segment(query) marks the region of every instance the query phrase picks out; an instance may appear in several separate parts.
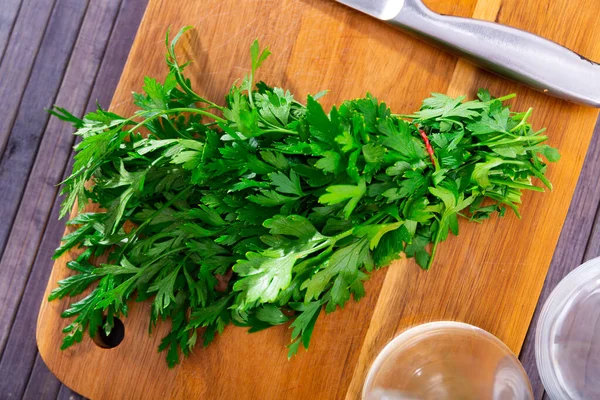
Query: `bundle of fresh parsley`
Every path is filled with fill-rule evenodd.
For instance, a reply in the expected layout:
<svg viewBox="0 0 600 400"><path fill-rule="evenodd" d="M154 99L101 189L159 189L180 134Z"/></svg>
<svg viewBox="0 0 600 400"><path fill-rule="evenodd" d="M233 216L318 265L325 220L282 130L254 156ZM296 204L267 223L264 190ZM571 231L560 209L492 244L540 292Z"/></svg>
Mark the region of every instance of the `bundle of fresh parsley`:
<svg viewBox="0 0 600 400"><path fill-rule="evenodd" d="M153 298L150 329L161 319L171 318L172 330L162 341L170 367L178 362L180 349L186 356L200 339L207 346L229 323L250 328L251 332L291 322L292 334L289 356L297 352L301 344L307 349L315 322L323 307L328 313L364 295L363 283L373 269L384 267L403 253L429 269L438 246L450 233L458 234L458 216L478 222L511 207L516 213L523 189L544 191L531 183L534 176L550 189L544 160L557 161L559 152L543 143L548 139L526 121L532 112L514 113L501 102L514 96L494 100L484 89L473 102L438 94L424 101L420 111L401 118L372 96L345 102L326 114L314 95L301 105L288 91L255 82L255 73L270 53L254 42L251 47L251 73L237 86L231 87L223 107L194 93L175 54L175 43L188 28L183 28L167 46L168 75L163 84L146 76L142 94L133 95L139 111L127 118L99 109L81 120L57 106L52 113L76 126L79 137L72 174L64 182L61 218L78 202L80 211L92 201L105 211L79 213L68 224L77 228L63 238L54 258L78 246L85 250L67 266L77 274L60 281L49 300L82 294L89 286L95 287L85 298L72 304L61 316L76 318L66 329L63 349L81 340L86 329L92 337L101 329L109 334L116 316L127 315L127 300ZM108 263L96 265L95 257L108 253Z"/></svg>

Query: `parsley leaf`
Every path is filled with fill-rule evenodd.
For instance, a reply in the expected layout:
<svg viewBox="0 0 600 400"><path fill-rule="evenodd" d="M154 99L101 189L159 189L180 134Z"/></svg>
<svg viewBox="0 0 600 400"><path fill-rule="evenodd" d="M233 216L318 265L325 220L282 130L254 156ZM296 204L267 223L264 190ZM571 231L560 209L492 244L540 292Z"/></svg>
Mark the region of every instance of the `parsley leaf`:
<svg viewBox="0 0 600 400"><path fill-rule="evenodd" d="M61 217L71 212L77 202L80 211L91 203L104 211L75 214L54 256L82 254L66 265L75 273L57 283L48 300L86 295L68 306L61 316L72 319L64 331L63 349L81 341L86 332L93 337L100 328L108 335L117 316L127 316L129 301L151 301L149 330L165 319L171 320L171 329L159 344L171 368L200 343L206 346L230 324L247 327L252 332L289 323L292 330L289 357L308 345L322 309L329 313L365 295L364 282L375 269L384 267L404 254L425 269L432 267L437 247L451 234L459 235L459 218L478 222L511 208L518 216L523 190L543 191L537 181L552 189L545 172L561 155L545 143L548 138L528 121L533 111L513 112L505 102L514 95L496 99L486 90L480 90L476 101L436 94L424 101L419 111L407 116L397 115L370 93L327 110L317 101L321 94L307 97L305 105L286 90L257 81L258 70L271 53L254 41L250 48L250 75L231 87L222 106L196 93L185 73L188 63L179 63L175 49L187 26L172 38L166 34L166 79L144 78L142 93L132 95L138 111L125 118L100 108L80 119L58 106L50 113L74 125L81 142L76 147L72 174L63 182Z"/></svg>

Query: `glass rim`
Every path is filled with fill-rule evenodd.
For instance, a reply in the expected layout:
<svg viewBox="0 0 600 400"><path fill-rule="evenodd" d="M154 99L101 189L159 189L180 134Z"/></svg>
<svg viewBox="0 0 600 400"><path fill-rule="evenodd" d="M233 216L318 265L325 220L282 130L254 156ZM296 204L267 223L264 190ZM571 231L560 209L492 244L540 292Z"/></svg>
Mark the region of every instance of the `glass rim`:
<svg viewBox="0 0 600 400"><path fill-rule="evenodd" d="M386 344L376 357L370 367L363 385L361 396L362 400L366 399L367 390L372 382L376 374L392 352L398 347L399 342L407 342L425 333L432 332L440 329L451 328L467 331L475 332L481 335L501 348L509 353L514 355L513 351L503 342L493 334L481 328L464 322L454 321L434 321L413 326L403 331Z"/></svg>
<svg viewBox="0 0 600 400"><path fill-rule="evenodd" d="M573 269L561 280L551 292L543 306L536 326L535 339L535 356L537 369L543 386L551 399L567 399L572 398L562 379L552 358L552 351L549 345L552 341L555 326L559 318L570 304L575 294L589 283L588 279L597 278L600 274L600 257L596 257L585 262Z"/></svg>

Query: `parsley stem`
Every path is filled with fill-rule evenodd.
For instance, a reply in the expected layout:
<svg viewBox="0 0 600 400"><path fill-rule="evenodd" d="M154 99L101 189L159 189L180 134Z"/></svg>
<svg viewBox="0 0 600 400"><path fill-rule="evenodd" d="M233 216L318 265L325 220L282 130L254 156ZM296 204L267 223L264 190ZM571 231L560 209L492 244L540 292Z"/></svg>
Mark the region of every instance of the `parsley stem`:
<svg viewBox="0 0 600 400"><path fill-rule="evenodd" d="M521 216L519 212L517 207L510 201L505 197L489 192L485 192L485 196L497 201L500 203L508 205L513 211L520 220Z"/></svg>
<svg viewBox="0 0 600 400"><path fill-rule="evenodd" d="M293 100L292 103L298 105L300 107L305 109L306 107L305 105L296 100Z"/></svg>
<svg viewBox="0 0 600 400"><path fill-rule="evenodd" d="M131 133L136 132L136 130L160 116L164 114L171 114L183 112L188 112L203 115L213 119L217 122L224 123L228 121L215 115L209 112L196 108L172 108L174 109L152 110L147 111L155 113L155 114L145 119L131 128L126 132ZM125 121L131 121L131 117L130 119Z"/></svg>
<svg viewBox="0 0 600 400"><path fill-rule="evenodd" d="M427 265L425 269L428 270L431 266L433 263L438 245L440 241L442 232L442 226L446 225L444 224L446 216L446 215L445 211L439 222L438 227L434 241L432 246L430 258L429 259Z"/></svg>
<svg viewBox="0 0 600 400"><path fill-rule="evenodd" d="M504 102L504 101L512 99L516 97L516 93L511 93L513 94L509 94L502 97L497 98L490 100L490 102L497 101L499 101Z"/></svg>
<svg viewBox="0 0 600 400"><path fill-rule="evenodd" d="M510 130L511 133L516 131L522 127L527 123L527 120L531 114L533 110L534 109L530 107L527 111L523 116L520 122L514 127Z"/></svg>
<svg viewBox="0 0 600 400"><path fill-rule="evenodd" d="M544 189L534 185L517 182L513 181L509 181L500 179L496 179L490 178L490 182L496 185L502 185L518 189L525 189L540 192L544 192Z"/></svg>
<svg viewBox="0 0 600 400"><path fill-rule="evenodd" d="M332 237L332 239L336 242L344 238L349 236L354 232L354 228L353 228Z"/></svg>
<svg viewBox="0 0 600 400"><path fill-rule="evenodd" d="M546 136L518 136L508 139L502 139L494 141L484 141L476 143L473 143L469 145L465 145L464 148L470 148L486 146L491 148L495 146L504 146L523 142L527 142L527 144L532 144L529 142L533 142L536 144L546 141L549 138Z"/></svg>
<svg viewBox="0 0 600 400"><path fill-rule="evenodd" d="M171 255L182 251L187 250L187 248L186 246L182 246L168 251L162 254L154 259L153 260L152 264L156 264L156 262Z"/></svg>
<svg viewBox="0 0 600 400"><path fill-rule="evenodd" d="M185 135L178 129L170 118L167 118L163 120L166 120L167 122L172 128L175 131L179 134L179 136L183 137L187 139L191 139L191 136L186 133Z"/></svg>
<svg viewBox="0 0 600 400"><path fill-rule="evenodd" d="M167 58L167 64L175 74L175 79L183 91L187 94L195 98L195 102L202 102L208 104L212 107L222 111L224 108L211 101L200 96L190 88L187 83L187 80L184 76L182 71L189 63L189 62L180 67L175 51L175 45L179 39L182 33L189 29L186 27L176 35L172 42L169 44L169 35L168 31L166 36Z"/></svg>
<svg viewBox="0 0 600 400"><path fill-rule="evenodd" d="M383 212L380 212L374 215L362 224L360 225L364 226L369 225L375 222L380 223L380 218L385 216L387 214Z"/></svg>
<svg viewBox="0 0 600 400"><path fill-rule="evenodd" d="M188 112L203 115L212 119L218 122L224 123L228 121L215 115L209 112L196 108L174 108L172 109L164 110L165 113L168 114L184 112Z"/></svg>
<svg viewBox="0 0 600 400"><path fill-rule="evenodd" d="M296 134L297 132L286 129L276 125L268 121L264 120L262 122L270 128L262 132L269 132L273 131L274 132L278 132Z"/></svg>
<svg viewBox="0 0 600 400"><path fill-rule="evenodd" d="M354 228L352 228L335 236L333 236L328 238L318 245L314 247L304 251L298 253L298 258L302 258L308 255L316 252L324 248L328 247L331 249L340 240L351 235L354 231Z"/></svg>
<svg viewBox="0 0 600 400"><path fill-rule="evenodd" d="M217 110L223 111L225 108L207 99L200 96L196 93L190 88L186 84L180 69L177 65L176 71L179 76L178 83L185 93L189 95L194 97L194 101L203 103L207 104L212 108L219 109Z"/></svg>
<svg viewBox="0 0 600 400"><path fill-rule="evenodd" d="M532 172L538 179L540 179L551 191L553 187L551 183L545 176L545 175L535 168L532 165L522 161L515 161L505 160L502 164L515 165L520 166L525 168Z"/></svg>
<svg viewBox="0 0 600 400"><path fill-rule="evenodd" d="M134 133L136 130L155 119L159 116L158 114L153 116L152 116L135 125L126 132L129 134Z"/></svg>
<svg viewBox="0 0 600 400"><path fill-rule="evenodd" d="M265 133L285 133L297 135L297 132L290 130L282 128L278 128L276 129L269 129L263 130L260 132Z"/></svg>
<svg viewBox="0 0 600 400"><path fill-rule="evenodd" d="M225 108L209 100L196 95L196 98L198 102L202 102L208 104L209 106L209 108L217 109L217 110L221 111L225 110Z"/></svg>

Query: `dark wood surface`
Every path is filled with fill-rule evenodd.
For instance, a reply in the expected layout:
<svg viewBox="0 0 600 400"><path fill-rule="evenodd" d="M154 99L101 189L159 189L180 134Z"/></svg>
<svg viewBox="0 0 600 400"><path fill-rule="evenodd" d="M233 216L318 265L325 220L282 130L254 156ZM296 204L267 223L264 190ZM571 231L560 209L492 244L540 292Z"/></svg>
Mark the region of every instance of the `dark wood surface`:
<svg viewBox="0 0 600 400"><path fill-rule="evenodd" d="M39 356L35 341L35 329L38 310L52 265L50 257L64 230L64 221L57 221L58 191L56 185L63 177L70 159L73 142L72 129L43 111L56 103L80 115L94 108L97 100L104 108L108 106L124 65L148 0L3 0L0 9L0 106L4 110L0 125L0 219L0 324L0 398L19 399L78 399L78 395L62 385L48 370Z"/></svg>
<svg viewBox="0 0 600 400"><path fill-rule="evenodd" d="M77 399L77 395L64 386L49 372L38 354L35 342L35 325L39 306L52 265L50 257L64 229L64 221L57 221L58 192L55 185L64 175L70 159L73 140L70 127L48 117L42 110L56 103L80 115L94 107L97 100L103 107L109 104L145 7L147 0L3 0L0 15L0 105L4 115L0 122L0 263L0 393L2 398L53 399ZM598 211L600 188L597 183L600 172L600 137L597 126L557 248L547 250L555 254L540 300L540 305L562 277L585 260L600 255L600 218ZM531 379L537 400L544 396L535 365L533 341L539 306L520 357Z"/></svg>

